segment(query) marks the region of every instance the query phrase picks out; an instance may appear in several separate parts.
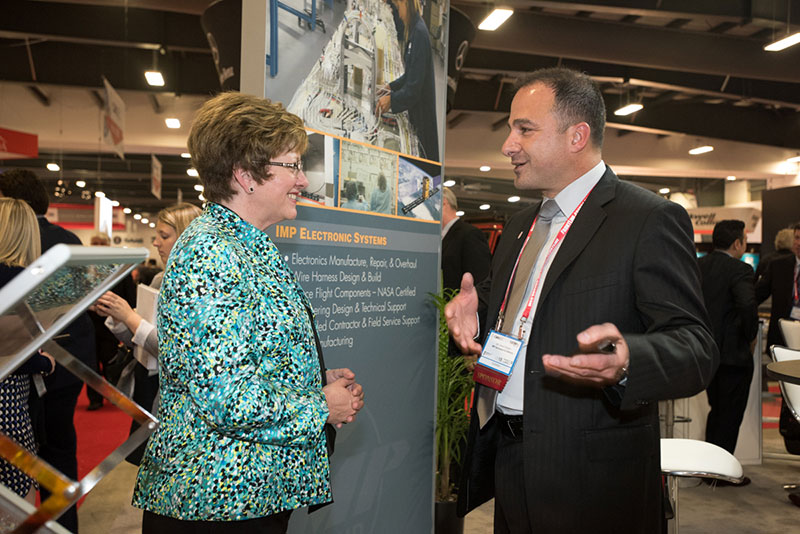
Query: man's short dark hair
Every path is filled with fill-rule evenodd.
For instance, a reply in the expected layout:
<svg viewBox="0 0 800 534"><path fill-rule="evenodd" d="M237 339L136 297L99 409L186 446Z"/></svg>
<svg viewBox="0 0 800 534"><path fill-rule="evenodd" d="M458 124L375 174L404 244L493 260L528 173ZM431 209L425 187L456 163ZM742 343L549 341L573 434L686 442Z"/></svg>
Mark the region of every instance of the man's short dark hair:
<svg viewBox="0 0 800 534"><path fill-rule="evenodd" d="M23 200L31 206L36 215L45 215L49 206L49 197L46 189L44 185L32 171L25 169L12 169L0 174L0 192L4 196Z"/></svg>
<svg viewBox="0 0 800 534"><path fill-rule="evenodd" d="M726 250L731 247L736 240L744 239L744 233L745 223L740 220L724 220L717 223L713 229L712 240L714 248L717 249Z"/></svg>
<svg viewBox="0 0 800 534"><path fill-rule="evenodd" d="M798 221L790 226L791 229L797 231L795 230L800 230L800 221Z"/></svg>
<svg viewBox="0 0 800 534"><path fill-rule="evenodd" d="M518 79L515 85L516 90L538 83L542 84L553 90L555 99L554 111L558 118L560 128L562 132L572 125L585 121L589 126L591 131L591 141L595 148L602 149L606 112L604 100L598 86L590 76L568 68L548 68L532 72Z"/></svg>

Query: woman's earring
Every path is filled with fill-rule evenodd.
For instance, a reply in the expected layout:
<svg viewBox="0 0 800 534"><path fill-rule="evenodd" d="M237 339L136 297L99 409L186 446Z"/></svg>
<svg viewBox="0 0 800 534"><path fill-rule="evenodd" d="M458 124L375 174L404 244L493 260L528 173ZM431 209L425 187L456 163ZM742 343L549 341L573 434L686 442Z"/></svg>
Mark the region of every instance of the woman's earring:
<svg viewBox="0 0 800 534"><path fill-rule="evenodd" d="M250 193L254 193L254 188L252 187L250 187L249 190Z"/></svg>

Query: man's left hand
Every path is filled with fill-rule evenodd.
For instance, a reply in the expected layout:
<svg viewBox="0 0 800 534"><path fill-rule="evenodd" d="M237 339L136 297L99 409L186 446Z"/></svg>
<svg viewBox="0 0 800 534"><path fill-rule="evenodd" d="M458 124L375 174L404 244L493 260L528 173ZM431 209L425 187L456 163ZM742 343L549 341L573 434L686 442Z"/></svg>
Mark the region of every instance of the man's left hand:
<svg viewBox="0 0 800 534"><path fill-rule="evenodd" d="M590 386L603 387L618 383L624 374L629 364L629 350L624 338L615 325L608 323L593 325L576 336L579 346L579 353L571 356L544 354L542 358L545 370L549 374L574 383ZM615 350L611 353L599 352L599 348L608 342L615 343Z"/></svg>

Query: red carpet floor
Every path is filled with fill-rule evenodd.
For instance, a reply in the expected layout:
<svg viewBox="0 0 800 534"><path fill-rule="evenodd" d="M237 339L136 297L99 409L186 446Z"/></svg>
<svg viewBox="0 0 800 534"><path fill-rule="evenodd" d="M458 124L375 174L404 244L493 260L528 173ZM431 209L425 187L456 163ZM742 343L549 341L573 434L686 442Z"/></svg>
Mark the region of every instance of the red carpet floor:
<svg viewBox="0 0 800 534"><path fill-rule="evenodd" d="M105 458L127 438L131 421L131 417L125 414L107 400L101 409L89 412L87 408L89 403L84 388L79 398L74 417L77 434L78 466L79 477L82 478Z"/></svg>

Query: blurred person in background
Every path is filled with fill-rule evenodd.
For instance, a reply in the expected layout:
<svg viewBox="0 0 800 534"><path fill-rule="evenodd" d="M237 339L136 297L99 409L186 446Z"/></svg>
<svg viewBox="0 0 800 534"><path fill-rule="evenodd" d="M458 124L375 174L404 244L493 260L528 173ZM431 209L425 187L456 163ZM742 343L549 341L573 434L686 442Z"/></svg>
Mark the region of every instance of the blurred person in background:
<svg viewBox="0 0 800 534"><path fill-rule="evenodd" d="M74 411L84 382L58 363L55 371L44 379L47 392L40 398L34 393L30 396L31 414L36 440L39 444L39 456L72 480L78 480L77 449L77 438L74 423ZM0 174L0 196L22 199L29 204L36 215L41 239L41 253L45 252L57 244L82 245L81 240L73 233L48 221L45 216L49 206L49 197L45 186L33 172L23 169L12 169ZM94 328L88 313L82 313L61 332L67 336L56 341L59 345L90 368L96 367ZM74 533L78 532L77 506L73 506L58 518L57 522ZM42 501L50 495L43 487L40 491Z"/></svg>
<svg viewBox="0 0 800 534"><path fill-rule="evenodd" d="M712 236L714 250L698 260L701 274L701 284L704 300L711 324L713 337L720 353L720 363L707 388L708 401L711 408L707 418L706 441L718 445L733 454L736 447L740 427L747 404L754 366L750 345L757 333L758 325L757 305L755 298L753 269L741 259L748 245L744 222L740 220L722 220L715 225ZM750 484L750 479L746 476L739 485Z"/></svg>
<svg viewBox="0 0 800 534"><path fill-rule="evenodd" d="M143 509L143 534L196 532L285 533L291 512L299 507L323 505L331 501L328 446L332 446L332 427L351 422L363 405L363 390L349 369L325 370L310 303L283 256L264 230L275 223L296 217L298 196L308 184L300 162L308 144L302 121L275 102L239 93L223 93L207 101L195 116L188 144L208 202L204 210L179 237L171 252L160 290L158 308L160 426L151 437L138 474L132 504Z"/></svg>
<svg viewBox="0 0 800 534"><path fill-rule="evenodd" d="M158 337L155 325L138 314L125 299L110 290L99 298L95 306L95 312L102 317L106 317L105 326L123 343L128 346L134 346L134 358L122 372L121 381L132 382L132 400L153 414L157 409L158 377ZM180 203L162 210L157 216L156 235L153 245L158 251L162 262L166 265L169 254L178 237L201 211L197 206L187 203ZM128 461L138 466L144 453L147 442L144 442L127 457ZM163 271L152 277L149 287L157 291L161 288ZM132 421L130 435L140 427L136 421ZM131 385L117 384L123 392L130 391Z"/></svg>
<svg viewBox="0 0 800 534"><path fill-rule="evenodd" d="M46 376L55 370L55 362L52 356L40 351L34 354L13 372L0 381L0 430L30 452L36 453L36 447L28 403L31 387L31 375L38 372ZM35 214L30 206L22 200L9 198L0 198L0 228L4 229L0 235L0 289L8 283L27 266L40 256L40 236ZM0 459L0 482L23 498L34 504L36 494L34 481L4 459Z"/></svg>
<svg viewBox="0 0 800 534"><path fill-rule="evenodd" d="M777 258L792 255L792 246L794 238L794 231L790 228L785 228L778 231L775 236L774 243L774 251L761 258L756 269L755 276L756 281L763 275L771 261Z"/></svg>
<svg viewBox="0 0 800 534"><path fill-rule="evenodd" d="M98 314L95 306L91 306L87 312L93 323L95 331L95 339L96 361L95 370L111 384L116 384L119 378L121 369L117 368L112 362L118 352L119 342L116 338L105 326L105 316ZM117 294L127 302L130 307L136 307L136 284L129 273L110 290ZM87 385L86 392L89 402L87 410L94 411L102 408L104 400L102 395ZM92 236L90 240L90 246L111 246L111 241L107 235L99 233Z"/></svg>

